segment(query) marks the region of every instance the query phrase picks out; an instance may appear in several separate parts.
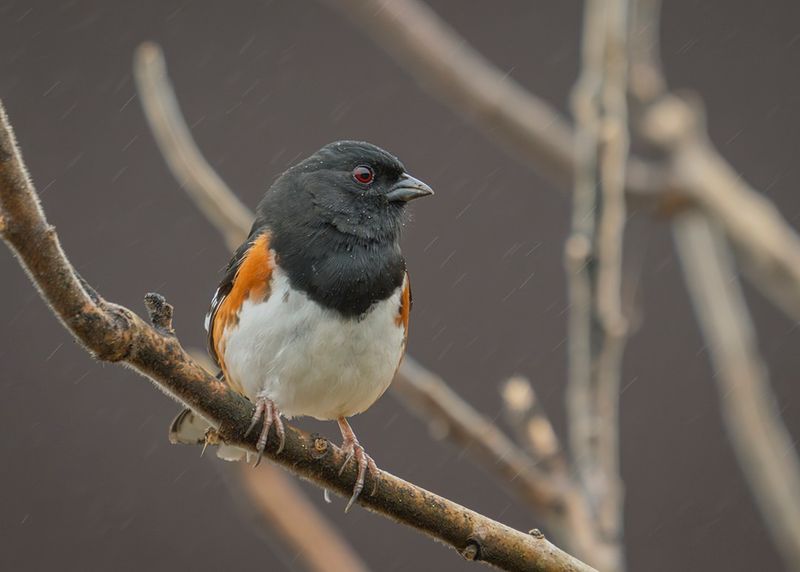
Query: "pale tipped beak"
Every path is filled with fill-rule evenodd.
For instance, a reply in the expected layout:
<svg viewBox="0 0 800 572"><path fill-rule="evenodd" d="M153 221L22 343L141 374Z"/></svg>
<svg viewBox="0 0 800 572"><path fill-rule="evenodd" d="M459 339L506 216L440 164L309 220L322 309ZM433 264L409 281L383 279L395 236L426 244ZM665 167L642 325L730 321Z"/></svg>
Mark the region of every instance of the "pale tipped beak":
<svg viewBox="0 0 800 572"><path fill-rule="evenodd" d="M434 191L425 183L407 174L403 174L399 181L392 186L386 196L387 200L391 202L407 202L419 198L434 194Z"/></svg>

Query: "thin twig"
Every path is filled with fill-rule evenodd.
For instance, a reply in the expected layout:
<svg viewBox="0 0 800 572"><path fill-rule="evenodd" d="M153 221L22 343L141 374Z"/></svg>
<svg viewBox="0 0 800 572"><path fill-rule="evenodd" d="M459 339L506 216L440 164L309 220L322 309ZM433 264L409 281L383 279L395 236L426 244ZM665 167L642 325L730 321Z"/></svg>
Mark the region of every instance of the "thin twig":
<svg viewBox="0 0 800 572"><path fill-rule="evenodd" d="M603 485L598 498L598 523L603 536L619 543L621 554L623 495L619 456L619 403L623 355L628 328L626 319L622 312L623 239L626 220L625 176L629 147L627 100L627 72L628 0L603 2L605 6L603 21L605 30L599 172L601 202L597 233L597 316L603 335L597 359L597 390L596 394L598 466Z"/></svg>
<svg viewBox="0 0 800 572"><path fill-rule="evenodd" d="M125 363L213 423L224 442L255 452L260 426L247 435L254 408L250 402L210 375L190 358L174 336L159 332L126 308L107 302L80 279L62 250L55 230L47 222L24 166L4 108L0 102L0 210L5 223L2 236L55 314L86 349L100 360ZM373 495L362 495L357 502L372 511L414 528L452 547L470 560L481 560L505 570L592 570L588 566L560 550L539 535L526 535L383 471L376 475L370 475L366 490L376 489ZM284 450L277 456L278 437L272 432L265 456L287 468L292 472L342 496L350 496L357 469L351 463L341 472L346 456L334 445L319 446L319 440L287 423Z"/></svg>
<svg viewBox="0 0 800 572"><path fill-rule="evenodd" d="M504 477L506 482L534 507L542 511L543 516L548 517L562 512L563 485L554 484L548 474L536 467L528 455L492 423L456 394L441 378L424 368L412 358L406 357L391 387L413 413L434 426L437 434L444 435L453 442L467 448L495 472Z"/></svg>
<svg viewBox="0 0 800 572"><path fill-rule="evenodd" d="M543 465L548 472L563 474L569 470L569 464L556 433L537 396L530 381L526 378L518 375L507 380L502 387L501 395L508 420L517 433L518 441L525 444L533 459L538 463Z"/></svg>
<svg viewBox="0 0 800 572"><path fill-rule="evenodd" d="M206 161L198 149L180 112L174 91L170 87L163 56L159 47L151 43L144 43L137 49L134 60L134 77L149 124L161 152L175 177L205 215L223 235L226 245L234 251L244 240L252 220L249 210L243 205ZM240 232L241 227L245 229L244 235Z"/></svg>
<svg viewBox="0 0 800 572"><path fill-rule="evenodd" d="M584 14L581 55L581 72L572 94L572 108L576 123L576 167L572 216L572 230L564 248L568 282L568 381L566 390L570 449L579 480L588 492L592 503L596 505L601 486L595 454L597 419L593 365L595 360L595 350L593 340L597 326L594 315L596 264L596 234L597 230L599 151L601 131L601 96L603 84L603 59L605 35L603 3L595 0L586 0Z"/></svg>
<svg viewBox="0 0 800 572"><path fill-rule="evenodd" d="M800 570L800 464L795 453L792 438L781 421L781 415L770 388L767 370L758 350L754 329L724 237L708 218L697 212L689 212L675 218L674 235L692 302L713 363L726 428L743 471L766 523L785 561L787 570Z"/></svg>

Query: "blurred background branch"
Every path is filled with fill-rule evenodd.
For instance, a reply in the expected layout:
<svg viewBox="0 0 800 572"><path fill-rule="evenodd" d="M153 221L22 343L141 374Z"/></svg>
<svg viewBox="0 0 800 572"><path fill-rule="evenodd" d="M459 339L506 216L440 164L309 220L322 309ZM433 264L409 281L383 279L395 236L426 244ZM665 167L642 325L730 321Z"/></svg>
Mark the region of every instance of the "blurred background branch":
<svg viewBox="0 0 800 572"><path fill-rule="evenodd" d="M783 557L788 570L800 570L800 468L792 439L782 422L780 413L770 386L767 368L759 352L756 335L724 235L708 218L697 212L688 212L677 217L674 226L675 240L698 321L709 348L727 433L765 522Z"/></svg>
<svg viewBox="0 0 800 572"><path fill-rule="evenodd" d="M623 350L627 333L627 321L622 312L622 248L626 216L625 175L628 154L627 85L627 30L628 3L624 0L586 0L584 11L581 70L572 97L576 129L576 170L573 198L572 231L565 248L569 298L568 335L569 368L567 395L571 449L578 477L592 505L594 533L605 544L602 568L612 570L624 569L622 537L623 496L618 453L619 399Z"/></svg>

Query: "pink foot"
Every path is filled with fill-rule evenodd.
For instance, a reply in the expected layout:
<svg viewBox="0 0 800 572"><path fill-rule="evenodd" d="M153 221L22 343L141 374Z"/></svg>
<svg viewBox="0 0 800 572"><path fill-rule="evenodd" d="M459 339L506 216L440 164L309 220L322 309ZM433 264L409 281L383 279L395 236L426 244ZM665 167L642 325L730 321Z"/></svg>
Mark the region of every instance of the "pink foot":
<svg viewBox="0 0 800 572"><path fill-rule="evenodd" d="M343 443L341 447L347 456L340 470L339 475L343 472L351 460L355 458L358 470L355 485L354 483L353 493L344 511L348 512L363 490L367 469L371 472L374 480L378 475L379 471L374 461L365 451L363 447L358 441L348 422L343 417L338 419L339 426L343 436ZM372 492L374 495L377 480Z"/></svg>
<svg viewBox="0 0 800 572"><path fill-rule="evenodd" d="M273 401L262 395L257 395L255 411L252 418L251 423L245 435L247 435L251 432L262 417L264 418L263 425L256 447L258 452L258 456L254 466L258 466L262 458L268 439L270 428L274 425L275 429L280 441L276 454L278 454L283 450L285 443L285 432L280 412Z"/></svg>

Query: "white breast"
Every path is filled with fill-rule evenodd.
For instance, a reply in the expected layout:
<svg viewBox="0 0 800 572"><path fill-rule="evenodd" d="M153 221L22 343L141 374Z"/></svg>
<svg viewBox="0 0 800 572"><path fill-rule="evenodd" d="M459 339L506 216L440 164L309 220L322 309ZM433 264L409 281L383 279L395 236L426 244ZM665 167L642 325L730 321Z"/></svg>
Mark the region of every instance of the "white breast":
<svg viewBox="0 0 800 572"><path fill-rule="evenodd" d="M402 289L398 289L389 299L375 304L361 319L346 319L334 311L322 307L301 292L290 290L288 278L276 269L273 274L270 297L264 302L256 303L246 301L240 311L238 325L227 332L224 358L229 375L240 383L251 398L262 390L286 417L307 415L326 420L360 413L374 403L389 386L402 356L404 328L396 323Z"/></svg>

